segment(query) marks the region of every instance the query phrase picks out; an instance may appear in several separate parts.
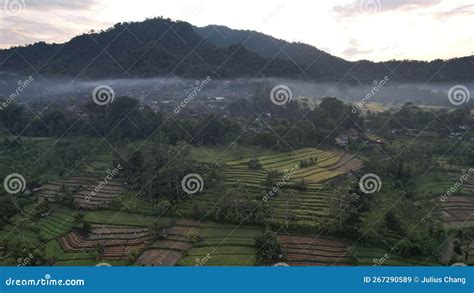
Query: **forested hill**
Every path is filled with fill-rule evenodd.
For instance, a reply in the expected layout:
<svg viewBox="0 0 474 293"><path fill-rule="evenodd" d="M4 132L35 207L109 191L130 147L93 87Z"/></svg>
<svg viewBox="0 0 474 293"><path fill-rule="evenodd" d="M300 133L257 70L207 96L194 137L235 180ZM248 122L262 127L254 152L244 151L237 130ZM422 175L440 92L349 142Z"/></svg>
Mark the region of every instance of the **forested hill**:
<svg viewBox="0 0 474 293"><path fill-rule="evenodd" d="M42 42L22 47L0 50L0 73L34 74L38 72L44 76L90 78L118 78L164 76L171 74L186 77L201 77L209 75L215 78L256 77L282 77L315 80L338 80L343 77L348 81L372 82L388 75L394 80L409 82L442 81L474 81L474 57L459 58L446 61L438 60L430 62L410 61L395 61L380 63L375 63L368 61L352 62L333 56L307 44L286 42L257 32L233 30L222 26L193 27L190 23L160 18L154 18L141 22L119 23L105 31L96 32L80 35L63 44L47 44ZM395 73L390 72L396 68Z"/></svg>
<svg viewBox="0 0 474 293"><path fill-rule="evenodd" d="M276 59L271 61L238 45L222 48L217 48L203 39L196 33L191 25L185 22L174 22L168 19L156 18L141 22L119 23L105 31L86 34L75 37L65 44L54 44L38 43L24 47L14 48L0 51L0 72L35 73L35 69L44 75L61 76L76 76L92 78L164 76L171 73L179 76L200 77L209 75L226 78L245 76L253 76L259 73L265 76L285 76L296 77L298 73L297 66L288 61Z"/></svg>
<svg viewBox="0 0 474 293"><path fill-rule="evenodd" d="M358 80L365 81L378 80L386 75L391 76L393 80L408 82L447 81L474 81L474 55L465 57L446 60L436 60L429 62L409 60L378 62L371 62L366 60L351 62L332 55L308 44L294 42L292 43L255 31L230 29L224 26L210 25L205 27L196 27L195 30L199 35L218 47L224 48L233 44L240 43L247 49L267 58L279 58L294 62L306 72L303 76L321 79L335 79L343 78L346 73L350 71Z"/></svg>

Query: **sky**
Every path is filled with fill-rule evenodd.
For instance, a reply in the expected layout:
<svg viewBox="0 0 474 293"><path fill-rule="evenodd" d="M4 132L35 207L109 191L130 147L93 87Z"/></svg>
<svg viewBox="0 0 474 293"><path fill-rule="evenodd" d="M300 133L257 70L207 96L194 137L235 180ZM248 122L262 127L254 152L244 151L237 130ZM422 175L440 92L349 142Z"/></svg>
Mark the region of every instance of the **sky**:
<svg viewBox="0 0 474 293"><path fill-rule="evenodd" d="M234 29L245 29L258 31L287 41L308 43L333 55L350 60L359 60L364 59L378 61L408 59L424 60L443 59L474 55L474 0L333 0L329 1L315 0L169 0L36 0L0 0L0 48L29 44L40 41L60 43L67 41L76 35L93 30L105 29L118 22L143 20L147 18L161 16L175 20L182 20L198 26L213 24L224 25Z"/></svg>

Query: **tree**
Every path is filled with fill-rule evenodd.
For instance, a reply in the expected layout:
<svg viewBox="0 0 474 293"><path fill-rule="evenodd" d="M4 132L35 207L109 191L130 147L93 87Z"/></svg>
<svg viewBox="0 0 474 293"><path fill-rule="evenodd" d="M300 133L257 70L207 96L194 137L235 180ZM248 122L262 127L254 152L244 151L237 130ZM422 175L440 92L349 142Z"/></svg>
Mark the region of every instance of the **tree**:
<svg viewBox="0 0 474 293"><path fill-rule="evenodd" d="M262 165L258 159L259 158L251 158L247 163L248 169L251 170L260 170L262 169Z"/></svg>
<svg viewBox="0 0 474 293"><path fill-rule="evenodd" d="M280 171L276 170L269 170L267 173L266 179L265 180L262 184L262 185L265 189L266 192L271 192L275 193L273 196L277 195L278 191L278 190L276 192L272 192L276 189L280 189L277 187L279 181L280 181L283 174Z"/></svg>
<svg viewBox="0 0 474 293"><path fill-rule="evenodd" d="M160 200L156 206L155 213L156 216L160 217L164 215L171 207L171 203L167 200Z"/></svg>
<svg viewBox="0 0 474 293"><path fill-rule="evenodd" d="M66 206L73 208L75 207L75 198L73 193L69 188L69 186L68 186L63 183L60 190L59 197L60 202Z"/></svg>
<svg viewBox="0 0 474 293"><path fill-rule="evenodd" d="M258 261L263 262L268 262L274 260L279 260L285 258L285 254L280 242L276 239L276 234L268 230L259 236L255 240L255 245L257 250L256 257Z"/></svg>

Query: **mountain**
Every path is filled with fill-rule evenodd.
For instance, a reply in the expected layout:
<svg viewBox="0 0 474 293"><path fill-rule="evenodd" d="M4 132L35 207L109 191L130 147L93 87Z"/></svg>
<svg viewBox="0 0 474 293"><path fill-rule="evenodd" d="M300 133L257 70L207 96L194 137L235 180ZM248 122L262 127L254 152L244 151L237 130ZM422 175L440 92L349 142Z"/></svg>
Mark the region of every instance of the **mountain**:
<svg viewBox="0 0 474 293"><path fill-rule="evenodd" d="M341 58L333 56L312 46L301 43L291 43L259 32L247 30L235 30L224 26L212 25L204 27L194 27L195 31L202 37L212 44L220 48L224 48L236 44L242 44L248 50L257 53L266 58L280 58L291 62L299 66L302 71L306 71L306 73L300 72L303 77L307 74L309 76L324 78L328 79L341 77L341 72L347 72L352 67L351 63Z"/></svg>
<svg viewBox="0 0 474 293"><path fill-rule="evenodd" d="M145 77L173 75L200 78L210 75L214 78L261 77L279 77L315 80L343 80L349 82L369 82L382 79L387 75L392 80L410 82L441 81L474 81L474 68L473 57L458 58L445 61L437 60L431 62L413 61L393 61L376 63L368 61L351 62L329 54L314 47L303 43L292 43L253 31L235 30L222 26L195 27L186 22L160 18L153 18L141 22L119 23L104 31L90 33L77 36L63 44L47 44L42 42L26 46L0 50L0 71L15 74L34 74L39 73L44 76L75 77L79 79Z"/></svg>
<svg viewBox="0 0 474 293"><path fill-rule="evenodd" d="M0 51L0 72L10 72L22 74L33 74L37 72L50 76L72 76L82 78L139 77L162 76L169 74L188 77L192 76L203 78L208 75L216 77L229 78L245 76L253 76L258 73L263 76L298 76L298 67L288 61L279 59L269 60L238 45L223 48L219 48L207 42L198 35L190 24L185 22L174 22L169 19L155 18L141 22L119 23L105 31L91 33L78 36L63 44L47 44L42 42L24 47L18 47Z"/></svg>
<svg viewBox="0 0 474 293"><path fill-rule="evenodd" d="M366 60L351 62L327 53L312 46L302 43L291 43L256 31L231 29L224 26L211 25L203 27L194 27L195 31L213 45L222 48L238 43L242 45L248 50L267 58L279 58L293 62L301 69L306 72L302 77L307 75L321 79L338 79L346 77L347 81L355 78L360 81L368 81L379 80L388 75L394 80L408 82L445 81L474 81L474 56L444 60L436 60L429 62L408 60L380 62L371 62ZM351 71L351 77L345 74Z"/></svg>

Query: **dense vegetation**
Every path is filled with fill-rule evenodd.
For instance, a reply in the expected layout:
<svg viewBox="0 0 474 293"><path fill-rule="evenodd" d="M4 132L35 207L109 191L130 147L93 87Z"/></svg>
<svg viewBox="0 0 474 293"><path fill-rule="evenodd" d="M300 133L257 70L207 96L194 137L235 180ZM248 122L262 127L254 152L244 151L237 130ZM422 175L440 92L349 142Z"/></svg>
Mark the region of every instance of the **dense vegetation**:
<svg viewBox="0 0 474 293"><path fill-rule="evenodd" d="M112 104L99 106L91 102L77 105L75 112L52 106L37 116L31 115L25 105L11 104L0 114L2 146L0 172L2 179L13 172L25 176L27 193L13 195L2 189L0 193L0 251L3 263L15 264L17 259L32 254L27 264L94 264L101 259L121 264L149 264L162 263L188 265L235 264L269 264L285 260L297 264L366 263L371 251L385 251L401 264L439 264L441 246L448 240L448 229L441 211L454 208L439 206L439 196L453 185L464 169L474 164L474 145L468 140L473 119L469 107L446 111L425 110L411 103L405 104L396 112L367 113L353 112L352 107L335 98L324 98L314 109L294 101L283 107L274 106L264 94L268 89L261 87L253 98L233 101L226 113L212 113L193 116L184 111L172 117L165 111L156 111L132 98L118 96ZM361 189L359 179L366 172L380 176L382 186L378 192L369 194ZM195 172L202 177L204 189L190 195L182 186L183 177ZM453 245L457 257L472 261L466 234L458 233ZM467 184L455 192L456 200L464 204L472 198L472 186ZM334 147L334 139L350 132L359 134L346 146ZM307 244L311 253L302 260L292 237ZM97 183L97 177L103 178L118 166L120 170L105 184ZM87 199L96 186L102 186L91 198ZM334 247L332 253L322 257L328 247ZM452 132L462 132L463 137L452 137ZM39 193L32 191L41 186Z"/></svg>

